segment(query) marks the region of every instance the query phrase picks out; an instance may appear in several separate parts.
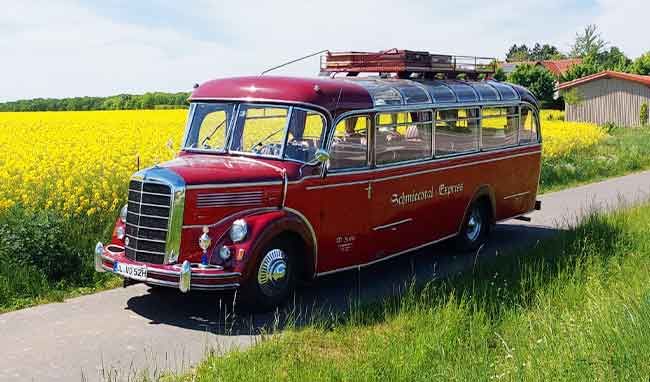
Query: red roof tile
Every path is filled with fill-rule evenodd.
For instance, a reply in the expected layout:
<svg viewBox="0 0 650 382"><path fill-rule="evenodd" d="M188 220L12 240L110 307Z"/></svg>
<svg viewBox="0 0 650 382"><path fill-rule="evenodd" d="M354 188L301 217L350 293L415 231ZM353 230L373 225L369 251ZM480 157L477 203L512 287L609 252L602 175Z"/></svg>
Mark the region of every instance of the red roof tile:
<svg viewBox="0 0 650 382"><path fill-rule="evenodd" d="M538 63L544 66L548 70L557 76L563 75L565 73L573 66L582 63L582 59L577 58L575 59L547 60L538 62Z"/></svg>
<svg viewBox="0 0 650 382"><path fill-rule="evenodd" d="M626 73L611 71L605 71L598 73L571 81L560 84L558 87L559 90L567 89L579 85L592 81L605 78L614 78L633 82L648 86L650 86L650 76L646 76Z"/></svg>

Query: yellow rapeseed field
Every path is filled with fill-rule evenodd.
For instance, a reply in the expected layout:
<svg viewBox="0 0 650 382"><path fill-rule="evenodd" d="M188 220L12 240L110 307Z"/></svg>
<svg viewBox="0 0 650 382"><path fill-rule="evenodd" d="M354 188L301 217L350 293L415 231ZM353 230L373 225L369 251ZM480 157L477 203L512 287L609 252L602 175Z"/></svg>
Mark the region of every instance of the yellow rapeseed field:
<svg viewBox="0 0 650 382"><path fill-rule="evenodd" d="M144 167L172 158L179 148L186 117L186 110L160 110L152 111L35 112L27 113L0 113L0 212L16 204L31 209L51 209L62 213L68 217L101 214L118 209L124 201L126 187L129 177L136 169L136 158L140 157L140 166ZM595 144L606 136L603 130L592 124L562 122L560 113L544 111L541 116L544 141L544 156L556 156L574 148L585 147Z"/></svg>
<svg viewBox="0 0 650 382"><path fill-rule="evenodd" d="M18 113L0 113L0 210L18 204L31 209L54 209L68 216L90 215L115 210L124 203L126 184L130 176L137 168L136 159L139 155L141 167L172 158L176 152L168 147L168 143L178 149L186 117L186 110L162 110L155 111L38 112Z"/></svg>

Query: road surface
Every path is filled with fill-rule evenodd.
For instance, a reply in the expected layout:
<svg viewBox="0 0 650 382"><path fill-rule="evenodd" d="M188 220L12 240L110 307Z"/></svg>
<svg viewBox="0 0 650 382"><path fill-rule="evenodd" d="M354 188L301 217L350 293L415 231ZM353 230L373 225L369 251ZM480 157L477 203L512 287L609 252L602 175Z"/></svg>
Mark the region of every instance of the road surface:
<svg viewBox="0 0 650 382"><path fill-rule="evenodd" d="M218 296L200 293L184 295L173 291L151 293L144 284L126 287L0 315L0 381L30 381L121 380L145 370L155 376L164 371L182 372L201 359L209 348L218 352L253 345L261 328L273 328L278 322L277 315L233 316L231 306L223 301L233 299L228 295ZM362 270L345 272L322 278L303 288L296 296L293 308L301 320L307 320L314 310L346 311L351 300L369 301L396 293L415 278L420 282L462 271L473 263L473 255L457 255L443 243ZM515 246L522 246L548 236L576 221L577 217L591 209L617 208L623 204L647 200L650 194L650 171L540 196L543 209L532 214L533 222L507 221L496 226L489 247L482 251L481 256L488 256Z"/></svg>

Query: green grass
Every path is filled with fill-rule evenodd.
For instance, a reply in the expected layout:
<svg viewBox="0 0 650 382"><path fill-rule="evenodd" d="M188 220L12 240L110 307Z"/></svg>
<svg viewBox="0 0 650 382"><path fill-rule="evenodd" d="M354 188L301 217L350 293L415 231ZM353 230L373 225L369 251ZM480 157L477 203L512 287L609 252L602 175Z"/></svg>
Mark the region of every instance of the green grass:
<svg viewBox="0 0 650 382"><path fill-rule="evenodd" d="M612 215L592 215L576 228L517 254L479 263L470 273L450 279L430 282L423 288L410 288L405 295L362 307L352 307L349 313L321 318L305 327L291 329L272 337L247 350L210 356L188 375L167 376L165 380L193 381L278 380L298 381L343 380L422 381L434 380L477 381L501 381L538 380L542 381L647 380L650 376L650 204Z"/></svg>
<svg viewBox="0 0 650 382"><path fill-rule="evenodd" d="M542 170L540 180L540 189L541 193L556 191L575 186L635 172L650 169L650 128L616 128L610 131L610 135L601 142L587 149L575 150L554 158L543 158Z"/></svg>

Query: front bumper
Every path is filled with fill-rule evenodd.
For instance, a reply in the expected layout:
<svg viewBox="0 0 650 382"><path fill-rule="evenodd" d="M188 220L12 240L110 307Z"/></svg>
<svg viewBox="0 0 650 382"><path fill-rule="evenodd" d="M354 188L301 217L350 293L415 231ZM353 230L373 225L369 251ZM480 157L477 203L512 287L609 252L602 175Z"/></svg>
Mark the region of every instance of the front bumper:
<svg viewBox="0 0 650 382"><path fill-rule="evenodd" d="M240 285L241 273L237 272L227 272L219 267L214 266L207 268L202 268L197 264L188 263L168 265L143 263L131 260L125 256L124 248L113 244L104 246L99 242L95 249L95 269L99 272L114 272L114 266L115 262L147 267L147 279L138 281L149 284L175 288L185 292L189 290L205 290L212 291L237 289ZM128 277L118 273L119 277L128 278Z"/></svg>

